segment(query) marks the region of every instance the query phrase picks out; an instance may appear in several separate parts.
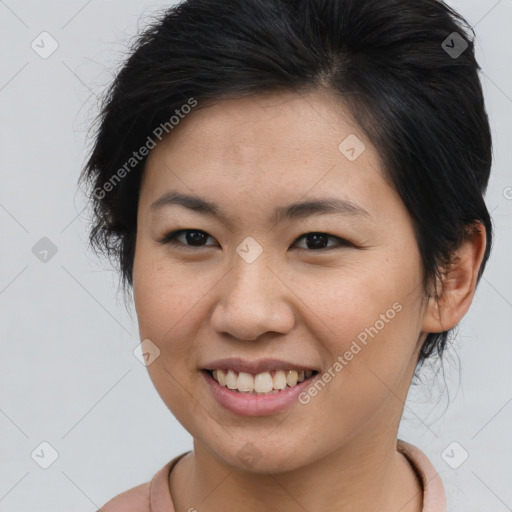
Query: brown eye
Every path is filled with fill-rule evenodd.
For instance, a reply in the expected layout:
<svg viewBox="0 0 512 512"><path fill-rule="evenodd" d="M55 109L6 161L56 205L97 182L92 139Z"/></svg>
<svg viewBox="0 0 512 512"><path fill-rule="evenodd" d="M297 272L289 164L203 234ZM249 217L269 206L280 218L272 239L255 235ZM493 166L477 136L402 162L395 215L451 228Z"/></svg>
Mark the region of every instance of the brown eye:
<svg viewBox="0 0 512 512"><path fill-rule="evenodd" d="M187 247L209 247L204 243L210 238L214 239L205 232L201 230L189 229L181 229L167 234L160 242L164 244L175 245Z"/></svg>
<svg viewBox="0 0 512 512"><path fill-rule="evenodd" d="M317 251L333 249L352 245L347 241L339 237L319 232L313 232L302 235L298 240L304 239L306 243L306 247L299 247L299 249L313 250ZM328 246L329 239L335 240L338 243L333 245Z"/></svg>

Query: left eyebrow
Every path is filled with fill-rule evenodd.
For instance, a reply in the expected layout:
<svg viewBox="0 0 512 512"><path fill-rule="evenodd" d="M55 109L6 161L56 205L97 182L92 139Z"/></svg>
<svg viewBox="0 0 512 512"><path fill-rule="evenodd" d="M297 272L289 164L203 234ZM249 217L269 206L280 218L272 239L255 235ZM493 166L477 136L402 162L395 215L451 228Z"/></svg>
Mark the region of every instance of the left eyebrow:
<svg viewBox="0 0 512 512"><path fill-rule="evenodd" d="M330 214L336 214L346 216L357 216L371 218L373 217L362 207L346 199L332 198L322 198L308 201L295 203L282 207L277 207L274 211L274 215L277 223L303 218L313 215ZM164 207L174 205L179 205L197 212L218 218L229 224L227 217L222 212L220 208L217 204L195 195L190 195L179 193L175 191L169 191L151 204L150 211L156 211Z"/></svg>
<svg viewBox="0 0 512 512"><path fill-rule="evenodd" d="M323 198L297 203L291 204L285 207L276 208L275 212L275 216L277 223L287 220L303 218L313 215L330 214L336 214L346 216L359 216L371 218L371 215L362 207L346 199L332 198Z"/></svg>

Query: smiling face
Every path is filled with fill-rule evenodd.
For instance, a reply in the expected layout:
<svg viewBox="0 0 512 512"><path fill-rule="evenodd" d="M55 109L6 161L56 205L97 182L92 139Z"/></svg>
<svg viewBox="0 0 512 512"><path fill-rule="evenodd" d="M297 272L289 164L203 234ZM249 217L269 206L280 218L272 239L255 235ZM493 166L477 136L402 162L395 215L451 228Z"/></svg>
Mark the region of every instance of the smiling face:
<svg viewBox="0 0 512 512"><path fill-rule="evenodd" d="M239 456L249 449L258 452L253 471L283 471L298 468L356 443L370 443L396 432L420 347L425 306L421 262L410 216L383 171L378 153L331 95L317 92L301 96L290 93L256 95L243 99L225 100L192 112L149 154L139 198L133 290L141 340L150 339L161 352L147 370L164 403L207 452L229 465L246 468ZM204 369L213 369L212 361L235 357L249 364L269 359L284 361L282 370L311 369L319 372L282 406L273 408L278 399L253 395L245 401L214 382ZM288 209L291 204L329 200L332 208L313 206ZM209 206L184 200L184 195L201 197ZM187 230L162 243L168 233Z"/></svg>

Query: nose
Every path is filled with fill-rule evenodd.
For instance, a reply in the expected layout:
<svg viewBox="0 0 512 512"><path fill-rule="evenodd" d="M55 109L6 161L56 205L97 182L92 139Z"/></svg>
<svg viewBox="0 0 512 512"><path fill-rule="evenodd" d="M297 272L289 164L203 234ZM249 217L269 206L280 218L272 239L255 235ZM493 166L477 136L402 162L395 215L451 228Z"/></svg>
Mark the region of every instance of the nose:
<svg viewBox="0 0 512 512"><path fill-rule="evenodd" d="M224 334L238 340L249 341L254 341L266 333L275 333L286 334L294 328L296 319L293 309L293 294L275 269L270 266L262 255L254 261L249 264L241 258L237 257L232 270L219 285L218 291L219 295L211 319L211 326L220 334Z"/></svg>

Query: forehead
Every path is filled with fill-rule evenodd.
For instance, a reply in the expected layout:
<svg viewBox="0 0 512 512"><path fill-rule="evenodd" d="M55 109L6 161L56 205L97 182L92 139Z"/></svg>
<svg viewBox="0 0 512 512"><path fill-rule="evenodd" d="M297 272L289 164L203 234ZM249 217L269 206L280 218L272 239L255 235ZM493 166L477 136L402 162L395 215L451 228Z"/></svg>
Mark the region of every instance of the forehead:
<svg viewBox="0 0 512 512"><path fill-rule="evenodd" d="M255 94L239 99L209 100L202 102L171 131L160 146L162 150L164 146L169 151L179 151L179 147L194 148L198 155L215 155L219 158L238 160L245 160L252 164L256 160L291 151L302 153L309 152L312 158L314 152L322 150L322 154L335 150L336 157L340 156L338 146L349 134L356 135L360 140L365 138L361 130L351 118L348 111L337 98L326 92L317 91L305 93L281 92Z"/></svg>
<svg viewBox="0 0 512 512"><path fill-rule="evenodd" d="M301 94L287 92L252 95L244 98L202 102L186 116L173 129L149 154L141 192L142 200L146 202L170 188L213 198L219 203L236 202L238 198L250 197L260 204L271 202L280 204L314 196L336 193L344 199L357 198L371 209L374 197L382 197L382 188L388 188L378 153L338 99L328 93L314 92Z"/></svg>

